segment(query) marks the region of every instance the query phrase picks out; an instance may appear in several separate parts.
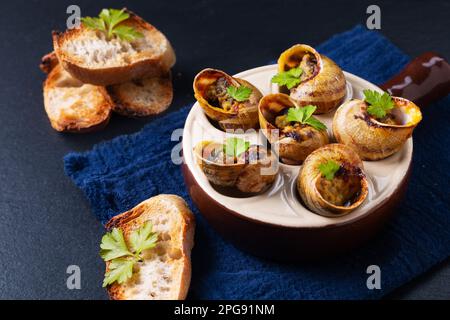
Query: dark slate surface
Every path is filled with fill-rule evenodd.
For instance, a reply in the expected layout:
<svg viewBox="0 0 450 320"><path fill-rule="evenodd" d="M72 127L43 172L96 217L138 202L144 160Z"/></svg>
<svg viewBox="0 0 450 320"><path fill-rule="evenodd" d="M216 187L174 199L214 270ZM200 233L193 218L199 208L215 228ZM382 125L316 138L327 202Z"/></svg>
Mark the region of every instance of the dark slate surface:
<svg viewBox="0 0 450 320"><path fill-rule="evenodd" d="M103 276L103 263L98 256L98 243L104 230L90 212L86 199L64 174L62 158L67 152L88 150L96 143L124 133L136 132L149 121L114 118L105 131L89 135L79 136L59 134L51 129L43 109L41 88L44 77L37 68L40 56L51 50L50 30L65 28L66 7L74 1L15 1L2 4L3 13L0 31L2 67L0 82L0 141L2 148L0 155L0 256L0 298L63 299L103 299L107 297L100 284ZM258 1L253 3L240 1L197 1L190 3L186 1L77 1L85 15L94 15L103 7L128 7L150 21L169 37L178 54L178 62L175 71L175 94L174 109L192 101L191 80L198 70L206 66L222 68L232 73L265 64L293 43L301 42L313 45L319 44L335 33L349 29L358 23L365 23L368 1L341 1L337 2L297 1L279 3L274 1ZM449 27L450 2L445 1L376 1L382 8L382 32L407 54L413 56L427 50L435 50L450 58ZM450 261L447 261L389 296L395 298L450 298ZM66 267L71 264L79 265L82 273L82 289L70 291L66 287Z"/></svg>

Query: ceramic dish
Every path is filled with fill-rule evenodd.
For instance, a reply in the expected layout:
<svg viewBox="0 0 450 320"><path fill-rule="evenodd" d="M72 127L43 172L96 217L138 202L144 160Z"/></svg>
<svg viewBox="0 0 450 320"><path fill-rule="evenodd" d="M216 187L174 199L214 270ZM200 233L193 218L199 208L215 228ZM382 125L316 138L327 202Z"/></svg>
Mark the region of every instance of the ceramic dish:
<svg viewBox="0 0 450 320"><path fill-rule="evenodd" d="M371 237L389 217L405 190L412 160L413 142L412 138L408 139L399 152L385 159L377 161L364 161L364 166L369 186L369 194L363 204L349 214L333 217L321 216L310 211L302 204L296 188L296 181L300 167L280 163L279 172L272 187L261 194L245 197L236 197L227 195L213 187L196 163L192 151L196 144L203 140L223 140L226 134L211 123L197 102L192 108L186 120L183 136L183 152L185 161L183 171L188 190L194 202L202 213L218 232L243 249L258 255L272 258L293 260L328 256L351 249ZM241 72L235 76L250 82L261 91L263 95L279 92L277 86L272 85L270 80L277 72L277 65L269 65ZM381 91L379 87L350 73L344 72L347 83L347 91L345 100L363 98L362 90L369 89ZM244 137L253 143L261 143L262 133L251 133L231 136ZM334 112L315 116L327 125L330 130Z"/></svg>

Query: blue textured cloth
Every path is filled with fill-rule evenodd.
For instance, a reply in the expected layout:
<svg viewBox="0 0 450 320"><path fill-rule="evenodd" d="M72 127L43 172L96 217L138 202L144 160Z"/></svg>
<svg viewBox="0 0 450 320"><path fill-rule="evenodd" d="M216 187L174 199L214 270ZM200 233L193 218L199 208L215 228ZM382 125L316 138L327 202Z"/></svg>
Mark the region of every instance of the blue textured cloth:
<svg viewBox="0 0 450 320"><path fill-rule="evenodd" d="M415 131L413 170L407 195L397 215L377 237L368 244L352 253L324 263L304 264L281 264L257 258L240 251L219 237L204 220L192 204L185 189L179 167L171 163L170 152L175 143L170 141L172 130L183 127L189 106L155 120L138 133L120 137L98 145L86 153L71 153L65 157L65 171L85 193L96 216L103 223L113 216L129 209L149 197L162 193L173 193L182 196L189 202L197 217L197 225L193 258L193 275L189 297L203 299L357 299L378 298L415 277L450 255L450 178L449 127L450 119L449 96L442 101L426 108L423 121ZM379 33L358 26L351 30L335 36L317 49L335 60L343 69L376 83L382 83L399 71L410 59ZM366 286L366 267L374 264L381 267L382 290L368 290Z"/></svg>

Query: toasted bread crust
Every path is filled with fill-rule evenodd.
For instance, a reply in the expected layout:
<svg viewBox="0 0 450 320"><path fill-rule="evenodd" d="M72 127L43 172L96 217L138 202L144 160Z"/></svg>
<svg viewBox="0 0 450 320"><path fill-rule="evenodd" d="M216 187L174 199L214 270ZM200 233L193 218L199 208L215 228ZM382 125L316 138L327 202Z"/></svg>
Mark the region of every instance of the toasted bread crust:
<svg viewBox="0 0 450 320"><path fill-rule="evenodd" d="M126 237L136 227L141 225L152 216L164 211L175 210L182 220L182 224L179 236L182 245L181 250L181 261L182 265L180 282L172 285L177 286L177 294L172 298L178 300L185 300L189 289L191 276L191 253L194 243L195 219L193 214L185 202L181 197L174 195L158 195L147 200L138 205L134 208L126 212L114 217L105 226L109 231L113 228L120 228ZM114 300L124 300L126 297L123 286L116 283L107 287L110 298ZM108 271L108 262L106 268Z"/></svg>
<svg viewBox="0 0 450 320"><path fill-rule="evenodd" d="M64 32L59 32L53 31L53 42L54 48L59 60L64 68L74 77L85 83L104 86L127 82L136 79L147 77L156 77L166 74L175 63L176 59L175 53L169 41L154 27L132 12L128 11L130 18L124 22L129 25L137 26L140 28L159 33L163 38L166 43L166 49L162 54L152 57L146 57L122 66L95 68L84 66L80 60L67 53L63 48L63 44L67 41L71 41L87 30L83 25L77 29L68 30Z"/></svg>
<svg viewBox="0 0 450 320"><path fill-rule="evenodd" d="M135 80L122 84L115 85L106 87L108 92L114 102L113 111L121 115L129 117L150 117L162 113L171 105L173 98L173 89L171 77L170 73L162 77L150 78L139 80Z"/></svg>
<svg viewBox="0 0 450 320"><path fill-rule="evenodd" d="M54 51L52 52L47 54L41 58L41 63L39 67L44 73L49 74L59 63L58 59L55 52Z"/></svg>
<svg viewBox="0 0 450 320"><path fill-rule="evenodd" d="M69 79L70 75L65 72L60 65L56 64L49 74L43 85L44 105L52 127L59 132L82 133L92 132L103 129L109 121L113 105L112 101L104 87L90 86L89 91L95 93L92 100L88 102L78 101L73 103L78 105L79 112L75 115L67 116L63 115L55 116L51 110L60 107L52 105L56 102L51 102L50 96L53 91L64 90L64 86L61 81L64 83L64 79ZM69 90L81 90L75 87L72 89L69 86ZM90 111L91 108L95 108L95 112ZM83 105L83 103L89 103L89 106Z"/></svg>

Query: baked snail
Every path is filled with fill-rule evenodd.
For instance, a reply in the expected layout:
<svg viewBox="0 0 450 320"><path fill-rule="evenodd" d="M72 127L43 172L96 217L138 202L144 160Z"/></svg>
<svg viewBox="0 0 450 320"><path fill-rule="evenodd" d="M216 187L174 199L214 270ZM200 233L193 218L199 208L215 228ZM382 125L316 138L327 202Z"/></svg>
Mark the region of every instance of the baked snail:
<svg viewBox="0 0 450 320"><path fill-rule="evenodd" d="M331 217L335 217L349 213L354 210L362 204L368 195L368 183L363 170L363 164L357 153L353 151L350 147L340 144L329 144L315 151L308 156L300 170L297 180L297 189L305 205L312 211L320 215Z"/></svg>
<svg viewBox="0 0 450 320"><path fill-rule="evenodd" d="M310 153L324 145L328 144L329 140L326 126L312 116L315 110L315 106L309 106L299 107L295 101L285 94L278 93L264 96L259 103L259 115L260 125L269 142L278 148L278 154L282 162L292 165L297 165L302 163ZM278 135L274 134L273 130L278 130Z"/></svg>
<svg viewBox="0 0 450 320"><path fill-rule="evenodd" d="M422 116L419 107L412 102L406 99L398 97L391 97L386 93L382 94L371 90L364 90L365 100L354 100L348 101L338 108L334 116L332 128L334 135L337 141L353 148L363 160L378 160L383 159L397 152L411 135L414 129L421 120Z"/></svg>
<svg viewBox="0 0 450 320"><path fill-rule="evenodd" d="M251 128L258 128L258 113L257 109L258 103L262 96L260 91L246 80L232 77L224 72L219 70L211 69L205 69L195 77L193 86L195 97L209 118L218 122L221 129L225 130L229 129L234 130L241 129L245 131Z"/></svg>
<svg viewBox="0 0 450 320"><path fill-rule="evenodd" d="M313 48L307 45L302 44L298 44L293 46L281 54L278 61L278 74L272 78L272 83L279 83L279 92L286 93L300 105L314 105L318 107L314 114L321 114L329 112L335 109L344 101L346 94L346 80L342 71L338 65L330 59L320 54Z"/></svg>
<svg viewBox="0 0 450 320"><path fill-rule="evenodd" d="M212 141L203 141L197 144L193 151L197 162L209 181L214 185L224 187L232 187L244 193L251 193L251 194L263 192L271 186L275 180L278 168L277 160L270 150L258 145L251 145L242 139L236 138L228 138L224 144Z"/></svg>

